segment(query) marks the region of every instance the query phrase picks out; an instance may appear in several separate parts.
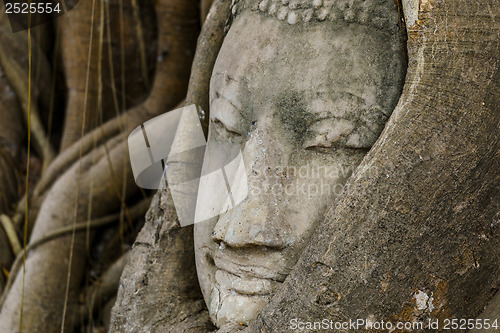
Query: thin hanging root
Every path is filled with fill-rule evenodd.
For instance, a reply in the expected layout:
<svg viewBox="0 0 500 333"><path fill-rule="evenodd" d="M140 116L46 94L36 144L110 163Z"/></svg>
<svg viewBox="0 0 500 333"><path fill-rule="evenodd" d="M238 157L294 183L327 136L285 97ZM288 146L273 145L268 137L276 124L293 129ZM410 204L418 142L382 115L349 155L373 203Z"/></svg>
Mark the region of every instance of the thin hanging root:
<svg viewBox="0 0 500 333"><path fill-rule="evenodd" d="M120 109L116 87L114 68L113 59L113 55L111 27L110 16L111 15L110 10L110 3L108 0L105 7L106 27L106 32L108 55L108 65L110 73L110 79L112 94L113 101L113 105L115 109L116 117L119 117L121 113Z"/></svg>
<svg viewBox="0 0 500 333"><path fill-rule="evenodd" d="M82 232L112 224L119 220L120 213L116 213L100 218L89 221L82 222L67 226L54 231L46 235L34 242L29 244L26 249L27 254L49 241L72 234L74 228L75 232ZM6 296L19 270L22 266L23 260L23 252L19 252L14 262L10 271L8 280L1 298L0 299L0 308L2 308ZM132 219L134 220L144 215L147 211L151 202L151 198L148 198L141 201L141 202L130 208L130 214Z"/></svg>
<svg viewBox="0 0 500 333"><path fill-rule="evenodd" d="M12 220L6 215L2 214L1 216L0 214L0 223L4 230L8 238L13 252L16 256L21 252L22 248Z"/></svg>
<svg viewBox="0 0 500 333"><path fill-rule="evenodd" d="M146 49L144 40L144 36L142 28L142 24L140 16L140 12L139 7L136 0L131 0L133 11L133 16L134 20L137 39L139 43L139 47L141 64L141 70L144 81L148 89L150 86L148 71L146 52Z"/></svg>
<svg viewBox="0 0 500 333"><path fill-rule="evenodd" d="M23 33L13 34L10 30L8 23L8 19L4 13L0 13L0 45L9 45L9 48L4 47L0 47L0 63L10 84L17 96L23 110L23 114L26 122L28 121L28 106L29 102L28 93L29 74L25 56L28 43L27 38L27 34ZM37 105L37 103L32 103L31 108L30 126L34 139L34 145L45 166L49 165L55 155L54 150L49 141L42 123ZM36 44L33 50L35 56L40 62L40 69L45 77L50 77L50 66L39 45ZM32 96L33 100L36 100L36 92Z"/></svg>

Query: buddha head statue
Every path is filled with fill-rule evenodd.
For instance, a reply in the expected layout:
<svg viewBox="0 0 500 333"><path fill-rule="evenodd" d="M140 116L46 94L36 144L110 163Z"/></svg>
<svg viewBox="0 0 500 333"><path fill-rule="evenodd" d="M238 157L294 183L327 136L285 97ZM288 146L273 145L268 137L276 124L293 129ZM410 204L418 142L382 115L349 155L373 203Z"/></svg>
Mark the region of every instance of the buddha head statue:
<svg viewBox="0 0 500 333"><path fill-rule="evenodd" d="M233 0L231 22L213 70L210 86L210 121L208 143L228 143L239 147L245 167L249 190L245 199L223 214L195 225L195 245L197 270L200 284L212 321L219 327L228 323L248 323L257 316L291 271L326 211L341 194L347 180L380 135L400 96L405 72L403 50L397 8L393 0Z"/></svg>

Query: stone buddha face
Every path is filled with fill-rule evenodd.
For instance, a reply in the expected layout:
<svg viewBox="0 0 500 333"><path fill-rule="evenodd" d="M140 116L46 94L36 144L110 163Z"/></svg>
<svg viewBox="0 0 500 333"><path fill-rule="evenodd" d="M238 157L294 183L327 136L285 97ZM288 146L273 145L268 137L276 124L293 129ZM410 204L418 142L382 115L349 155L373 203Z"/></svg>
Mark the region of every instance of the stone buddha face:
<svg viewBox="0 0 500 333"><path fill-rule="evenodd" d="M225 39L214 68L210 88L210 122L208 142L231 143L240 147L247 174L249 194L241 203L216 218L195 225L196 262L200 285L212 320L219 327L227 323L247 323L256 317L280 286L295 264L326 210L341 194L343 185L379 136L399 97L404 77L402 47L397 30L387 31L354 22L302 22L285 15L282 19L263 14L261 8L255 11L247 10L236 17Z"/></svg>

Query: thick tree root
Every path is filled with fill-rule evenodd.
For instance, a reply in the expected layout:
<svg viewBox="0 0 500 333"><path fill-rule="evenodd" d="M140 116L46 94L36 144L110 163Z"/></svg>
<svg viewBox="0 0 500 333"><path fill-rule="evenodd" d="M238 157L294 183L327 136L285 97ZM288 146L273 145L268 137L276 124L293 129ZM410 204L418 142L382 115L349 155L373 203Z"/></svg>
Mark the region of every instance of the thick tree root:
<svg viewBox="0 0 500 333"><path fill-rule="evenodd" d="M121 215L117 213L89 221L76 223L76 224L60 228L45 235L36 241L29 244L26 248L26 253L30 253L38 247L50 241L61 237L70 235L73 233L85 232L117 222ZM22 266L24 255L23 251L18 253L10 272L10 276L6 285L4 293L0 299L0 309L2 306L5 298L8 293L16 275L18 274L19 270ZM151 199L147 198L129 209L131 219L134 220L144 215L147 211L149 207Z"/></svg>

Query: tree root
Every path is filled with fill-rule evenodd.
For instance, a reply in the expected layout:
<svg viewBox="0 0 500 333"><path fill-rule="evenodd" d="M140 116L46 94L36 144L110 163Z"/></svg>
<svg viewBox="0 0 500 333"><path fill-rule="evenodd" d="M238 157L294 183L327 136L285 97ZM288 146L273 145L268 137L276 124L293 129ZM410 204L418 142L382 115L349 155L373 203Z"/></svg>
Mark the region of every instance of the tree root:
<svg viewBox="0 0 500 333"><path fill-rule="evenodd" d="M205 306L201 296L194 266L194 251L192 226L181 228L177 226L174 207L167 190L157 192L146 218L146 223L141 231L131 252L131 261L122 274L120 290L112 314L110 332L124 332L126 326L127 332L144 331L145 325L149 331L204 332L211 331L207 313L203 310ZM195 59L193 63L186 103L199 105L207 113L204 120L208 120L208 89L211 75L216 58L224 38L224 30L229 12L230 0L215 0L199 37ZM161 311L153 312L140 305L147 301L150 306L161 305ZM145 275L148 279L148 285L141 285ZM177 313L184 313L186 317L179 319ZM156 223L159 218L163 221L161 227ZM148 259L158 264L153 265L147 264ZM141 293L137 292L137 284L141 286ZM147 324L143 321L145 317L149 318ZM151 236L159 232L159 236ZM175 320L182 320L181 324Z"/></svg>
<svg viewBox="0 0 500 333"><path fill-rule="evenodd" d="M199 37L196 54L193 63L188 92L186 98L186 105L195 104L201 108L204 112L200 117L205 134L208 133L209 105L209 97L208 95L210 80L217 56L224 40L224 31L229 13L230 1L226 0L219 0L214 2L211 8Z"/></svg>
<svg viewBox="0 0 500 333"><path fill-rule="evenodd" d="M0 218L0 224L3 228L11 246L12 251L16 256L20 253L22 249L18 236L16 232L15 227L12 221L7 215L1 213Z"/></svg>
<svg viewBox="0 0 500 333"><path fill-rule="evenodd" d="M22 118L22 111L14 92L4 72L2 66L0 66L0 170L0 214L10 212L19 196L19 186L21 182L20 175L20 163L22 138L25 134ZM14 256L12 252L8 235L0 229L0 265L2 269L6 269L11 266ZM0 274L0 293L3 289L4 283L4 275L2 271Z"/></svg>
<svg viewBox="0 0 500 333"><path fill-rule="evenodd" d="M73 225L60 228L45 235L36 241L31 243L26 247L25 251L28 255L38 247L52 240L65 236L70 235L74 232L82 232L112 224L118 221L120 217L120 213L116 213L107 216L89 221L80 222ZM15 260L9 273L9 278L0 301L0 307L1 309L12 284L22 265L24 256L24 251L18 252ZM147 212L152 198L148 198L141 201L141 202L130 208L130 217L134 220L144 215ZM0 216L3 226L3 219L4 215Z"/></svg>

